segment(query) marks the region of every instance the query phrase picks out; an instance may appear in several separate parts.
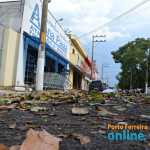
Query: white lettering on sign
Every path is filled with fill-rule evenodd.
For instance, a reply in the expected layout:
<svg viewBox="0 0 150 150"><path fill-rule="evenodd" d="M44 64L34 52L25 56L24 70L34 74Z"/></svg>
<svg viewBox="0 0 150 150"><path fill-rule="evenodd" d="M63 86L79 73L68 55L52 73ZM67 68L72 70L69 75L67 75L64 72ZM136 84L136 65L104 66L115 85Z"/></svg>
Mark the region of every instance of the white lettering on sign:
<svg viewBox="0 0 150 150"><path fill-rule="evenodd" d="M69 59L69 53L70 45L68 36L64 33L63 29L60 27L56 21L48 11L47 27L46 34L46 42L49 46L53 48L58 52L65 57ZM24 12L25 14L23 20L24 18L23 25L23 31L24 31L31 35L39 38L40 36L40 26L41 22L42 2L39 0L34 1L30 1L30 7L29 4L28 0L26 0Z"/></svg>

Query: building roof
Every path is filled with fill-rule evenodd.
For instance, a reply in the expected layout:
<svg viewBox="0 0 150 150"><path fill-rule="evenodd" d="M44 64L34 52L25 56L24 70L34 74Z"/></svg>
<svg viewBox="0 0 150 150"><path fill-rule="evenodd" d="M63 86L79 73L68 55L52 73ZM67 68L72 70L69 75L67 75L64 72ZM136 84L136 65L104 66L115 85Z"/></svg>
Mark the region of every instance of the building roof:
<svg viewBox="0 0 150 150"><path fill-rule="evenodd" d="M68 35L73 44L77 47L79 51L83 56L85 59L87 56L87 54L81 44L76 35L68 34L70 35Z"/></svg>

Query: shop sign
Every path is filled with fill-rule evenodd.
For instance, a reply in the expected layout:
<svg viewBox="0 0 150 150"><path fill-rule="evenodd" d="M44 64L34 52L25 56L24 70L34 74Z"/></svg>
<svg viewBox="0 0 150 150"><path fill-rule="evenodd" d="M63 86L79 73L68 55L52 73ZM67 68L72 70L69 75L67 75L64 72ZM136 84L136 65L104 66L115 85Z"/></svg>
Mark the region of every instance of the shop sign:
<svg viewBox="0 0 150 150"><path fill-rule="evenodd" d="M48 12L47 26L46 37L46 41L49 46L55 49L55 50L66 58L69 58L69 54L70 44L68 36L65 33L51 14L52 13ZM26 32L31 35L39 38L40 36L41 17L42 11L42 2L39 0L25 0L25 4L23 20L22 30ZM44 38L43 40L45 40Z"/></svg>

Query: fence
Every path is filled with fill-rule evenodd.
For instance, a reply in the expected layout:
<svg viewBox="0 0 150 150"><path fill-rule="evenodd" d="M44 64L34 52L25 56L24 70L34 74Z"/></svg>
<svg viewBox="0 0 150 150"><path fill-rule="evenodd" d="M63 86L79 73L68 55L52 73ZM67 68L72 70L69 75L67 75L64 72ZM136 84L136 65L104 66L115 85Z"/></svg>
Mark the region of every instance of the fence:
<svg viewBox="0 0 150 150"><path fill-rule="evenodd" d="M44 88L47 89L62 90L66 89L67 88L69 84L69 80L67 76L68 75L64 75L56 73L44 73Z"/></svg>

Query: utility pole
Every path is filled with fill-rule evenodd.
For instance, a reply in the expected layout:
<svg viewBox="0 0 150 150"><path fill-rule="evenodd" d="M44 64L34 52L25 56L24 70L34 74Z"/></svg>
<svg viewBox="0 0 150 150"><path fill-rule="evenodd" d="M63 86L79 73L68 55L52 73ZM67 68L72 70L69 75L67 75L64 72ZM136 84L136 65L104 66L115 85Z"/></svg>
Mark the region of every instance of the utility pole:
<svg viewBox="0 0 150 150"><path fill-rule="evenodd" d="M150 49L148 49L146 55L147 55L146 62L146 78L145 87L145 91L146 95L148 93L147 89L148 91L148 68L149 70L148 65L148 57Z"/></svg>
<svg viewBox="0 0 150 150"><path fill-rule="evenodd" d="M38 55L37 66L36 81L36 90L38 91L42 91L43 89L44 73L44 69L45 53L45 48L46 36L47 20L48 3L48 2L52 2L49 0L43 0L42 16L41 21L40 37L39 48Z"/></svg>
<svg viewBox="0 0 150 150"><path fill-rule="evenodd" d="M93 76L93 60L94 48L94 36L93 34L92 43L92 54L91 67L91 79L94 79L92 78Z"/></svg>
<svg viewBox="0 0 150 150"><path fill-rule="evenodd" d="M91 66L91 79L93 79L93 64L94 50L94 42L106 42L106 40L101 40L99 41L93 39L95 38L102 38L106 37L106 35L102 36L104 35L98 36L96 35L95 37L93 34L92 41L92 53Z"/></svg>
<svg viewBox="0 0 150 150"><path fill-rule="evenodd" d="M103 67L109 67L109 64L105 63L103 63L102 66L102 71L101 78L103 81Z"/></svg>

